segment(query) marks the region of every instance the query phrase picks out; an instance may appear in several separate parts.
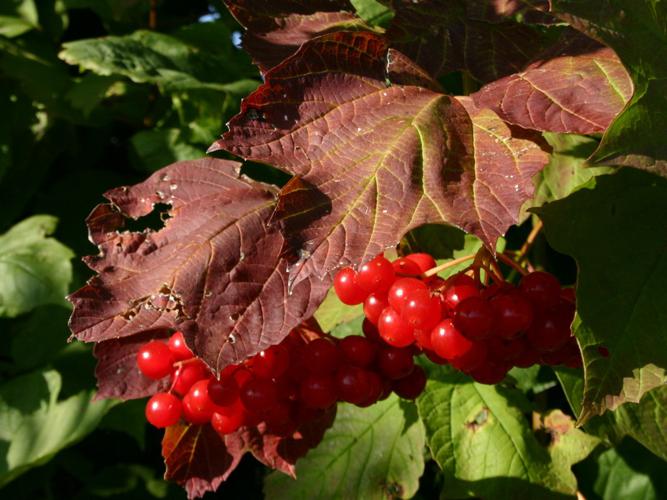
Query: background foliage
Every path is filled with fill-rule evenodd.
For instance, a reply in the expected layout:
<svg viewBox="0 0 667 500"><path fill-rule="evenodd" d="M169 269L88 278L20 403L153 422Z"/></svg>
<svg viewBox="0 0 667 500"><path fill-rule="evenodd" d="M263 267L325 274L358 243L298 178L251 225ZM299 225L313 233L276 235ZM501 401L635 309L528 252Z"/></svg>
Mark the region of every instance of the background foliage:
<svg viewBox="0 0 667 500"><path fill-rule="evenodd" d="M86 238L83 220L108 188L136 183L167 163L201 157L239 108L239 101L262 82L248 55L237 48L240 28L220 3L169 0L153 3L141 0L11 0L0 5L0 189L0 330L5 339L0 345L0 493L8 498L184 498L183 490L162 480L160 433L145 425L142 401L95 400L94 362L88 345L68 342L66 293L79 288L90 275L78 258L95 251ZM567 497L579 490L588 498L666 498L665 470L667 457L667 388L664 384L667 364L665 227L667 184L652 172L664 173L664 142L657 132L664 121L664 98L665 60L655 48L664 46L666 23L658 1L628 2L605 1L606 10L589 7L597 2L554 1L566 21L578 15L618 52L638 91L604 138L552 133L544 135L554 150L549 165L537 177L534 204L547 229L533 249L534 260L570 284L579 269L577 337L582 345L587 372L534 368L512 372L511 382L495 387L482 386L443 368L431 366L428 389L415 405L391 398L366 410L344 405L322 444L296 465L300 482L266 470L247 456L217 495L282 498L384 497ZM480 241L451 228L428 226L412 232L402 243L404 247L430 251L443 260L479 249ZM329 298L316 315L326 330L343 335L358 330L358 315ZM392 14L381 2L354 0L359 16L374 25L386 26ZM243 171L261 180L281 185L287 178L281 173L248 162ZM516 248L531 226L531 214L524 212L524 225L511 231L499 244ZM593 152L606 165L631 165L653 173L588 166L586 160ZM442 81L453 90L463 81ZM601 354L600 345L613 352L609 359ZM157 227L159 219L141 222ZM585 425L575 429L575 418Z"/></svg>

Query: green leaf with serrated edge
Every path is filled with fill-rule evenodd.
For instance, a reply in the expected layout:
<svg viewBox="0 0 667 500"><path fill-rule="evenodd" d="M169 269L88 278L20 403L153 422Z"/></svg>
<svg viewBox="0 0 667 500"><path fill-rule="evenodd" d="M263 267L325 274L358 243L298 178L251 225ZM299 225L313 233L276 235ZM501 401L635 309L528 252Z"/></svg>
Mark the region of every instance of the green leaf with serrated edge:
<svg viewBox="0 0 667 500"><path fill-rule="evenodd" d="M348 322L363 315L363 304L352 306L342 303L338 298L333 288L327 293L326 298L318 308L314 314L315 318L324 332L329 332L334 329L337 325Z"/></svg>
<svg viewBox="0 0 667 500"><path fill-rule="evenodd" d="M650 450L656 455L667 461L667 386L661 386L647 392L638 403L625 403L612 412L608 412L601 416L595 416L589 419L583 426L587 431L616 443L624 436L630 436ZM583 396L584 379L580 370L574 370L558 366L555 371L573 411L577 416L581 411L581 403Z"/></svg>
<svg viewBox="0 0 667 500"><path fill-rule="evenodd" d="M46 215L37 215L21 221L0 237L0 303L0 316L13 317L29 311L38 306L48 304L59 304L66 305L65 299L72 276L71 258L75 255L69 249L53 238L48 237L56 228L57 218Z"/></svg>
<svg viewBox="0 0 667 500"><path fill-rule="evenodd" d="M372 26L381 26L386 27L394 16L393 10L379 2L375 0L350 0L350 2L354 7L358 16Z"/></svg>
<svg viewBox="0 0 667 500"><path fill-rule="evenodd" d="M336 421L326 433L322 442L297 463L296 472L297 481L285 475L274 472L267 476L264 489L266 497L277 500L347 498L379 499L390 498L411 498L416 492L423 469L424 429L413 404L400 400L394 394L387 399L364 409L346 404L339 405Z"/></svg>
<svg viewBox="0 0 667 500"><path fill-rule="evenodd" d="M664 284L667 279L667 218L667 180L631 169L624 169L616 174L598 178L594 189L580 190L567 198L535 210L543 221L547 238L553 248L574 258L578 263L577 307L583 323L574 330L582 350L585 379L583 406L579 419L582 423L592 416L614 408L626 401L637 402L645 392L666 382L667 338L664 334L667 323L667 296L664 292Z"/></svg>
<svg viewBox="0 0 667 500"><path fill-rule="evenodd" d="M573 464L585 458L599 441L574 428L574 422L561 413L553 413L543 418L548 432L555 437L550 443L543 444L530 429L527 414L531 409L529 403L519 391L499 385L493 386L474 383L469 377L448 367L436 367L431 364L426 389L417 401L420 415L425 425L428 445L434 458L443 469L444 477L443 494L448 497L477 496L499 499L506 498L563 498L576 492L576 480L570 469Z"/></svg>
<svg viewBox="0 0 667 500"><path fill-rule="evenodd" d="M614 49L628 69L635 85L635 94L624 110L610 126L592 160L608 165L627 165L647 170L667 177L667 144L663 139L663 132L667 127L667 50L667 4L660 0L607 0L603 2L593 2L586 0L552 0L551 5L555 13L585 33L602 40ZM529 3L535 0L523 0Z"/></svg>
<svg viewBox="0 0 667 500"><path fill-rule="evenodd" d="M0 385L0 457L0 488L30 468L47 462L60 450L75 443L95 428L109 408L114 403L108 400L92 402L92 391L83 391L62 401L58 400L62 382L60 374L55 370L33 373L12 379Z"/></svg>
<svg viewBox="0 0 667 500"><path fill-rule="evenodd" d="M553 149L548 165L535 177L536 189L534 198L526 203L522 209L522 221L529 216L528 209L564 198L579 188L595 176L611 173L614 169L607 167L591 167L586 160L599 144L596 140L586 136L571 134L559 134L546 132L544 137Z"/></svg>

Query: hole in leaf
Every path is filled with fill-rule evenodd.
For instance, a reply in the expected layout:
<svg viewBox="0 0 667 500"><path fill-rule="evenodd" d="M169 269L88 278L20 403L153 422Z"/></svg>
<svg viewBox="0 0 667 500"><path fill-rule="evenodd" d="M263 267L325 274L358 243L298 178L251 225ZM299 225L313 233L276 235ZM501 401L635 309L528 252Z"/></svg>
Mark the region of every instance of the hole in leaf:
<svg viewBox="0 0 667 500"><path fill-rule="evenodd" d="M130 231L135 232L142 232L147 230L156 232L164 228L165 223L171 216L169 212L171 208L169 204L157 203L152 212L135 220L131 219L126 220L125 228Z"/></svg>

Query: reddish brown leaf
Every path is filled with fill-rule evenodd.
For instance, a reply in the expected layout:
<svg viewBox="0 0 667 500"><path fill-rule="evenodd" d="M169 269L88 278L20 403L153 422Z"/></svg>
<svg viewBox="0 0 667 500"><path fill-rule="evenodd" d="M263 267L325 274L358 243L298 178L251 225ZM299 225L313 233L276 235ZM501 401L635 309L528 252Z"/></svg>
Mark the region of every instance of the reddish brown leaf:
<svg viewBox="0 0 667 500"><path fill-rule="evenodd" d="M114 189L105 195L114 205L98 207L89 220L91 234L100 250L99 255L87 258L86 263L98 274L84 287L70 296L74 309L70 323L73 334L80 340L98 342L121 338L160 328L181 329L195 352L215 370L244 359L280 341L305 318L309 317L325 295L328 283L310 279L288 291L288 262L284 239L279 230L265 223L275 207L275 194L270 187L238 176L238 163L213 159L175 163L159 171L138 185ZM148 215L159 202L171 205L163 228L158 231L119 232L119 218L111 213L116 211L131 219Z"/></svg>
<svg viewBox="0 0 667 500"><path fill-rule="evenodd" d="M580 36L567 38L565 43L533 63L525 70L487 85L472 96L477 105L494 109L505 121L522 127L537 130L586 134L604 131L623 108L633 93L633 86L629 76L613 51L590 39Z"/></svg>
<svg viewBox="0 0 667 500"><path fill-rule="evenodd" d="M304 42L322 34L340 29L351 29L356 26L360 29L369 28L354 13L354 7L346 0L225 0L228 9L247 30L243 38L243 47L251 56L263 73L295 52Z"/></svg>
<svg viewBox="0 0 667 500"><path fill-rule="evenodd" d="M301 178L331 200L331 213L297 230L303 256L312 256L299 267L300 278L315 273L324 274L344 262L358 263L397 243L401 236L410 229L427 222L443 222L453 224L480 237L492 248L496 240L516 220L522 203L533 194L532 176L544 166L548 156L533 142L518 138L491 110L477 109L468 98L458 99L417 86L387 85L385 79L387 47L382 37L368 33L348 32L327 35L307 43L292 57L266 75L265 84L244 101L241 113L230 121L230 130L211 149L224 149L243 157L276 165Z"/></svg>

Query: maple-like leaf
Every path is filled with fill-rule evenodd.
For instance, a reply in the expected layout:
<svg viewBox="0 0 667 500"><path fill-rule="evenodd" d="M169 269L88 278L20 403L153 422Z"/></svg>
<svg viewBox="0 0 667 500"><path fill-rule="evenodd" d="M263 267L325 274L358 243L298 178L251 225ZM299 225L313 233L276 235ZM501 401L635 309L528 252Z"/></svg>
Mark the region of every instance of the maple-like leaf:
<svg viewBox="0 0 667 500"><path fill-rule="evenodd" d="M237 163L212 158L175 163L157 172L140 184L111 190L105 195L113 205L99 205L88 219L91 237L100 250L100 254L84 259L97 274L88 284L70 296L74 309L70 322L71 331L80 341L99 342L122 338L161 328L182 330L193 350L215 370L244 359L280 341L304 319L310 317L325 295L329 283L310 278L289 289L287 268L290 262L284 239L278 228L266 226L275 205L275 194L273 188L239 176ZM169 204L163 229L138 232L119 231L125 218L137 219L154 211L155 204Z"/></svg>
<svg viewBox="0 0 667 500"><path fill-rule="evenodd" d="M491 108L508 122L525 128L545 131L587 134L605 131L630 98L633 91L632 81L614 51L589 38L568 34L560 45L554 47L524 70L487 85L471 96L478 105Z"/></svg>
<svg viewBox="0 0 667 500"><path fill-rule="evenodd" d="M226 6L246 31L243 37L243 47L251 56L263 73L292 54L305 42L319 35L339 29L350 29L356 26L360 29L370 29L354 13L354 8L348 0L225 0Z"/></svg>
<svg viewBox="0 0 667 500"><path fill-rule="evenodd" d="M378 35L360 32L338 32L307 42L296 54L265 75L265 84L243 101L241 113L230 121L230 130L211 149L225 149L242 157L272 164L301 178L300 197L316 201L322 215L307 217L313 202L285 204L292 208L276 215L288 222L298 216L300 223L289 226L288 237L298 242L304 256L310 256L300 268L300 279L313 273L322 275L344 262L359 263L396 244L407 231L426 222L450 223L479 236L490 247L517 219L521 205L533 195L532 177L547 163L548 155L534 142L517 136L492 110L479 108L468 98L455 98L420 86L387 84L387 42Z"/></svg>

